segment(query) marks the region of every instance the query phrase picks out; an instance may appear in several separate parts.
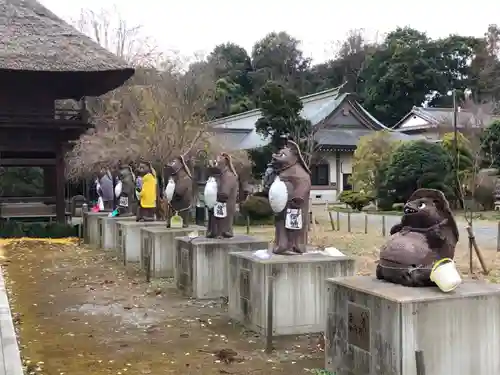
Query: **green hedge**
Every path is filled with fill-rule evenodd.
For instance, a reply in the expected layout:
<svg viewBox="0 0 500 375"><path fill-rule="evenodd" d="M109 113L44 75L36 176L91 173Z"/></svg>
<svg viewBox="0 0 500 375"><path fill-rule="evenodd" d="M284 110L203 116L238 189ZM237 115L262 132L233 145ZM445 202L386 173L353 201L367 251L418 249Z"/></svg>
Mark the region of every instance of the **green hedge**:
<svg viewBox="0 0 500 375"><path fill-rule="evenodd" d="M273 212L270 205L268 198L266 197L255 195L250 195L240 206L241 213L245 216L249 216L251 220L265 220L273 217Z"/></svg>
<svg viewBox="0 0 500 375"><path fill-rule="evenodd" d="M22 237L41 238L55 238L78 237L78 227L67 224L55 223L31 223L11 221L0 221L0 238L18 238Z"/></svg>

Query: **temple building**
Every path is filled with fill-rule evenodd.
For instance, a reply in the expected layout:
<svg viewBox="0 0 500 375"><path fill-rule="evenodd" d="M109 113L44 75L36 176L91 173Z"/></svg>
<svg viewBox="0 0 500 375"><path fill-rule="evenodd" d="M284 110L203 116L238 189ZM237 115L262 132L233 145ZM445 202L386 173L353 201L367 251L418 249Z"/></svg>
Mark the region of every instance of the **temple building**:
<svg viewBox="0 0 500 375"><path fill-rule="evenodd" d="M341 87L302 97L303 108L301 114L306 119L311 121L316 130L314 135L319 147L314 161L311 166L312 176L312 185L311 196L313 203L335 202L342 191L352 189L349 180L352 173L352 156L361 137L375 131L388 130L394 139L409 140L413 137L402 133L393 131L374 118L367 110L362 107L353 94L342 92ZM268 140L256 132L255 127L256 122L261 116L261 111L257 109L222 118L210 123L215 135L228 149L237 150L257 148L268 144Z"/></svg>
<svg viewBox="0 0 500 375"><path fill-rule="evenodd" d="M70 141L76 139L91 126L85 107L85 96L99 96L120 86L134 74L134 70L116 56L62 20L35 0L0 0L0 166L34 166L44 168L44 197L19 197L9 202L43 202L48 213L52 212L59 222L66 221L64 156L70 145ZM64 110L56 106L56 100L72 99L79 103L78 109ZM35 211L34 216L43 214ZM4 198L0 203L6 203ZM0 215L4 216L5 210Z"/></svg>
<svg viewBox="0 0 500 375"><path fill-rule="evenodd" d="M411 111L400 120L392 129L399 132L409 135L418 135L431 141L439 141L443 134L453 131L454 112L453 108L427 107L420 107L414 106ZM480 106L474 111L457 107L457 130L466 132L470 134L471 130L475 129L482 130L493 121L498 120L499 116L494 116L486 112Z"/></svg>

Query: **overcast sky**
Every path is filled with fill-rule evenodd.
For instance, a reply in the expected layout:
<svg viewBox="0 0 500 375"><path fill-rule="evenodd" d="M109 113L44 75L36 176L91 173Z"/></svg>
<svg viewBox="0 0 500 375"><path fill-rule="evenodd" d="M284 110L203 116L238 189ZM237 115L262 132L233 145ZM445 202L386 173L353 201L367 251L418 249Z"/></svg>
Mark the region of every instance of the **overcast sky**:
<svg viewBox="0 0 500 375"><path fill-rule="evenodd" d="M254 42L272 31L285 31L302 41L302 48L307 56L319 63L332 55L332 41L343 39L350 29L363 28L372 39L398 26L407 25L426 32L432 37L444 36L454 33L465 35L482 36L490 23L500 23L500 2L481 0L459 2L448 0L422 0L416 1L374 0L342 1L320 0L294 1L286 0L255 0L249 1L227 0L119 0L87 0L83 2L74 0L40 0L46 7L66 20L77 18L82 7L98 11L103 8L107 10L118 9L122 18L132 25L143 25L142 34L153 38L163 51L178 51L183 55L191 55L197 52L210 52L216 44L229 41L239 44L250 52Z"/></svg>

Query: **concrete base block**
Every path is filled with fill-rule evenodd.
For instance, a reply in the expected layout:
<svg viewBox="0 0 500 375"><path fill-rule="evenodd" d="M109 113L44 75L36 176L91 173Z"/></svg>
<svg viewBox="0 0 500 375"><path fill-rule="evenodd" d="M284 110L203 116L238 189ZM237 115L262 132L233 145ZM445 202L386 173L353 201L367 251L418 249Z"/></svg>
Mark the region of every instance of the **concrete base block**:
<svg viewBox="0 0 500 375"><path fill-rule="evenodd" d="M267 249L269 246L268 242L245 235L238 235L229 239L213 239L202 237L191 239L188 237L176 238L176 257L177 265L175 269L175 279L177 287L185 296L192 297L199 299L212 299L228 296L228 253L238 251L253 251L263 249Z"/></svg>
<svg viewBox="0 0 500 375"><path fill-rule="evenodd" d="M83 217L84 239L84 243L94 247L98 247L100 239L99 226L99 218L105 217L110 213L106 212L96 212L98 213L90 212L84 212Z"/></svg>
<svg viewBox="0 0 500 375"><path fill-rule="evenodd" d="M147 273L147 268L149 264L150 277L155 278L159 278L174 277L174 271L176 263L176 248L175 237L182 237L192 235L197 236L204 236L207 228L200 226L193 225L186 228L147 227L141 229L141 237L142 241L141 250L141 266Z"/></svg>
<svg viewBox="0 0 500 375"><path fill-rule="evenodd" d="M328 295L326 341L326 369L338 375L417 375L415 353L422 351L427 375L451 374L458 375L483 374L500 374L500 285L467 280L452 293L443 293L437 287L419 288L409 288L377 280L372 277L359 276L327 280Z"/></svg>
<svg viewBox="0 0 500 375"><path fill-rule="evenodd" d="M111 217L105 216L99 218L100 247L101 248L108 251L116 251L119 247L117 243L115 242L117 237L116 235L117 227L117 223L120 221L136 221L136 216L116 217Z"/></svg>
<svg viewBox="0 0 500 375"><path fill-rule="evenodd" d="M228 310L230 318L239 322L249 329L263 335L267 334L268 324L268 310L270 301L272 308L272 330L274 336L285 335L292 335L322 332L325 326L326 304L326 294L325 280L330 277L346 276L353 275L355 271L355 260L345 256L335 257L317 253L307 253L300 255L272 255L270 259L261 259L250 253L231 253L229 261L229 305ZM270 289L269 282L273 283ZM271 299L268 292L272 293Z"/></svg>
<svg viewBox="0 0 500 375"><path fill-rule="evenodd" d="M117 233L117 242L120 246L119 255L125 265L128 263L139 263L141 259L141 229L151 227L162 227L166 228L166 222L164 221L138 222L134 221L117 221L118 228Z"/></svg>

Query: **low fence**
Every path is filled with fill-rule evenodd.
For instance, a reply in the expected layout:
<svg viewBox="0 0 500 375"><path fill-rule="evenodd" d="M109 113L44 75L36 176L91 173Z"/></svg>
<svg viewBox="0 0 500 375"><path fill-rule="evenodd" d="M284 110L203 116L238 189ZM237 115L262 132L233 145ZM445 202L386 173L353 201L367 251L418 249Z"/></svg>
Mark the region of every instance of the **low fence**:
<svg viewBox="0 0 500 375"><path fill-rule="evenodd" d="M342 213L338 211L328 211L328 216L332 230L337 231L344 230L350 233L353 232L365 233L365 234L377 232L379 234L384 237L389 234L390 229L393 224L386 221L388 221L385 215L356 214L355 219L353 219L351 212ZM360 220L360 215L362 215L362 219Z"/></svg>
<svg viewBox="0 0 500 375"><path fill-rule="evenodd" d="M316 222L321 224L324 227L328 226L332 231L339 231L357 234L367 234L385 237L390 235L391 228L401 220L401 215L388 215L352 212L318 210L316 209L313 214ZM500 251L500 222L484 220L475 220L473 223L472 234L473 240L480 249ZM460 235L460 243L467 242L471 236L468 230L468 225L461 217L456 217Z"/></svg>

